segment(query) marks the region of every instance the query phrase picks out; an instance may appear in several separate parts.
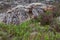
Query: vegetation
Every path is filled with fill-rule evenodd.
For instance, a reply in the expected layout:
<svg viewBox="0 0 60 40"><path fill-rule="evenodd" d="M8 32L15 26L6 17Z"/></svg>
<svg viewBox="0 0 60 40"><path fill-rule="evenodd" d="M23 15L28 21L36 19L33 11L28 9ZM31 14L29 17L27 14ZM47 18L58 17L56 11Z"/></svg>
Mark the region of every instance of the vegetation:
<svg viewBox="0 0 60 40"><path fill-rule="evenodd" d="M50 15L50 14L53 14L48 11L46 12L46 14L40 15L39 17L37 17L37 19L32 19L28 21L26 21L19 25L9 24L7 25L8 24L0 23L0 40L60 40L60 22L59 23L58 22L56 22L57 20L50 20L50 19L55 19L53 18L53 15ZM44 19L45 17L46 19ZM48 20L47 19L48 19ZM50 21L49 20L50 20ZM51 21L52 21L52 22ZM51 23L50 23L51 22ZM56 22L56 23L55 22ZM49 23L49 24L48 24ZM44 25L43 25L44 24Z"/></svg>
<svg viewBox="0 0 60 40"><path fill-rule="evenodd" d="M55 11L54 12L46 11L46 13L44 13L37 17L28 21L23 22L22 24L16 25L12 24L8 24L8 25L4 23L0 23L0 40L60 40L60 22L56 19L59 15L60 17L60 9L58 8L60 8L60 4L58 2L59 5L58 5L54 3L56 6L57 7ZM0 9L1 9L1 8L0 7Z"/></svg>
<svg viewBox="0 0 60 40"><path fill-rule="evenodd" d="M33 19L28 21L27 21L19 25L15 25L11 24L8 25L3 23L0 24L0 40L59 40L60 38L60 33L56 32L56 36L54 33L55 32L50 30L50 26L48 25L43 25L45 26L39 25L41 24L37 21L39 20L35 20Z"/></svg>

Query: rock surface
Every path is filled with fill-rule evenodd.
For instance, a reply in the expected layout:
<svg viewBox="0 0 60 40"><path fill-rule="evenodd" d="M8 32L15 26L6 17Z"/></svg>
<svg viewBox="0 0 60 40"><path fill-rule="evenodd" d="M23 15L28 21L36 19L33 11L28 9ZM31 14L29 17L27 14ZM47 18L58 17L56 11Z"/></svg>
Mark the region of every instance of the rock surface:
<svg viewBox="0 0 60 40"><path fill-rule="evenodd" d="M0 4L5 5L7 9L7 6L8 6L8 9L5 10L3 9L4 11L0 13L0 16L1 18L0 18L0 22L5 22L6 24L13 23L13 24L19 24L25 21L25 20L29 20L30 18L34 18L34 16L39 16L41 13L44 13L44 11L43 10L45 10L47 8L48 5L45 4L44 3L41 3L42 2L38 3L39 0L27 0L26 3L24 1L26 0L17 0L16 2L15 0L12 1L5 0L5 1L4 0L0 2ZM20 2L22 1L22 6ZM33 2L37 2L37 3L33 3ZM11 7L9 6L8 5L11 5ZM7 5L5 5L6 3ZM30 1L32 1L30 2ZM32 2L32 3L31 3ZM27 4L28 3L28 4ZM30 4L29 3L30 3Z"/></svg>

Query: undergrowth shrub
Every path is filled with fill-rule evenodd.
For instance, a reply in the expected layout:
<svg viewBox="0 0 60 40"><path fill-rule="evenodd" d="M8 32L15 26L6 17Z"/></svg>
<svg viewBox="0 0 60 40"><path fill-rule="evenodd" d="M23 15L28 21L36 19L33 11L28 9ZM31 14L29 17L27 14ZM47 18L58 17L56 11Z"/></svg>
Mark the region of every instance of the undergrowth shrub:
<svg viewBox="0 0 60 40"><path fill-rule="evenodd" d="M38 16L36 20L38 20L41 24L42 25L46 25L50 24L53 20L53 16L52 12L48 11L46 11L46 12L41 14L41 15Z"/></svg>

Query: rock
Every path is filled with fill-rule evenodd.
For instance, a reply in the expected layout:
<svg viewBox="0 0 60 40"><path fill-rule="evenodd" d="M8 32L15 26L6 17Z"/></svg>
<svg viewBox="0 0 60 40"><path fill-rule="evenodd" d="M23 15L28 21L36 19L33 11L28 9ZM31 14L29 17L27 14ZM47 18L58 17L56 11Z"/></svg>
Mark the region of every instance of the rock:
<svg viewBox="0 0 60 40"><path fill-rule="evenodd" d="M43 9L44 11L44 8L48 7L45 5L47 4L39 3L30 3L32 4L24 5L18 5L10 9L7 9L9 10L4 13L6 14L3 20L3 22L7 23L5 24L11 24L9 23L15 24L19 24L29 19L30 17L30 19L34 18L38 18L36 17L44 13Z"/></svg>

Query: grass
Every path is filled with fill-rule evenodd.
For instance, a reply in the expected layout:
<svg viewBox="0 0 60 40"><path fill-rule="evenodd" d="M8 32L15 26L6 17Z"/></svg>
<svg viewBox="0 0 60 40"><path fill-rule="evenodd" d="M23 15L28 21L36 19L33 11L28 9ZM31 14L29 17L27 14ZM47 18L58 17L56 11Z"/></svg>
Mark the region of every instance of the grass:
<svg viewBox="0 0 60 40"><path fill-rule="evenodd" d="M15 25L11 24L8 25L3 23L0 23L0 40L60 40L60 33L57 33L57 31L55 36L52 30L51 32L49 29L51 27L49 25L41 26L37 20L32 21L34 20L30 20L28 21L27 21L19 25ZM34 32L35 32L35 33L34 34ZM33 34L33 35L32 36L32 34Z"/></svg>

